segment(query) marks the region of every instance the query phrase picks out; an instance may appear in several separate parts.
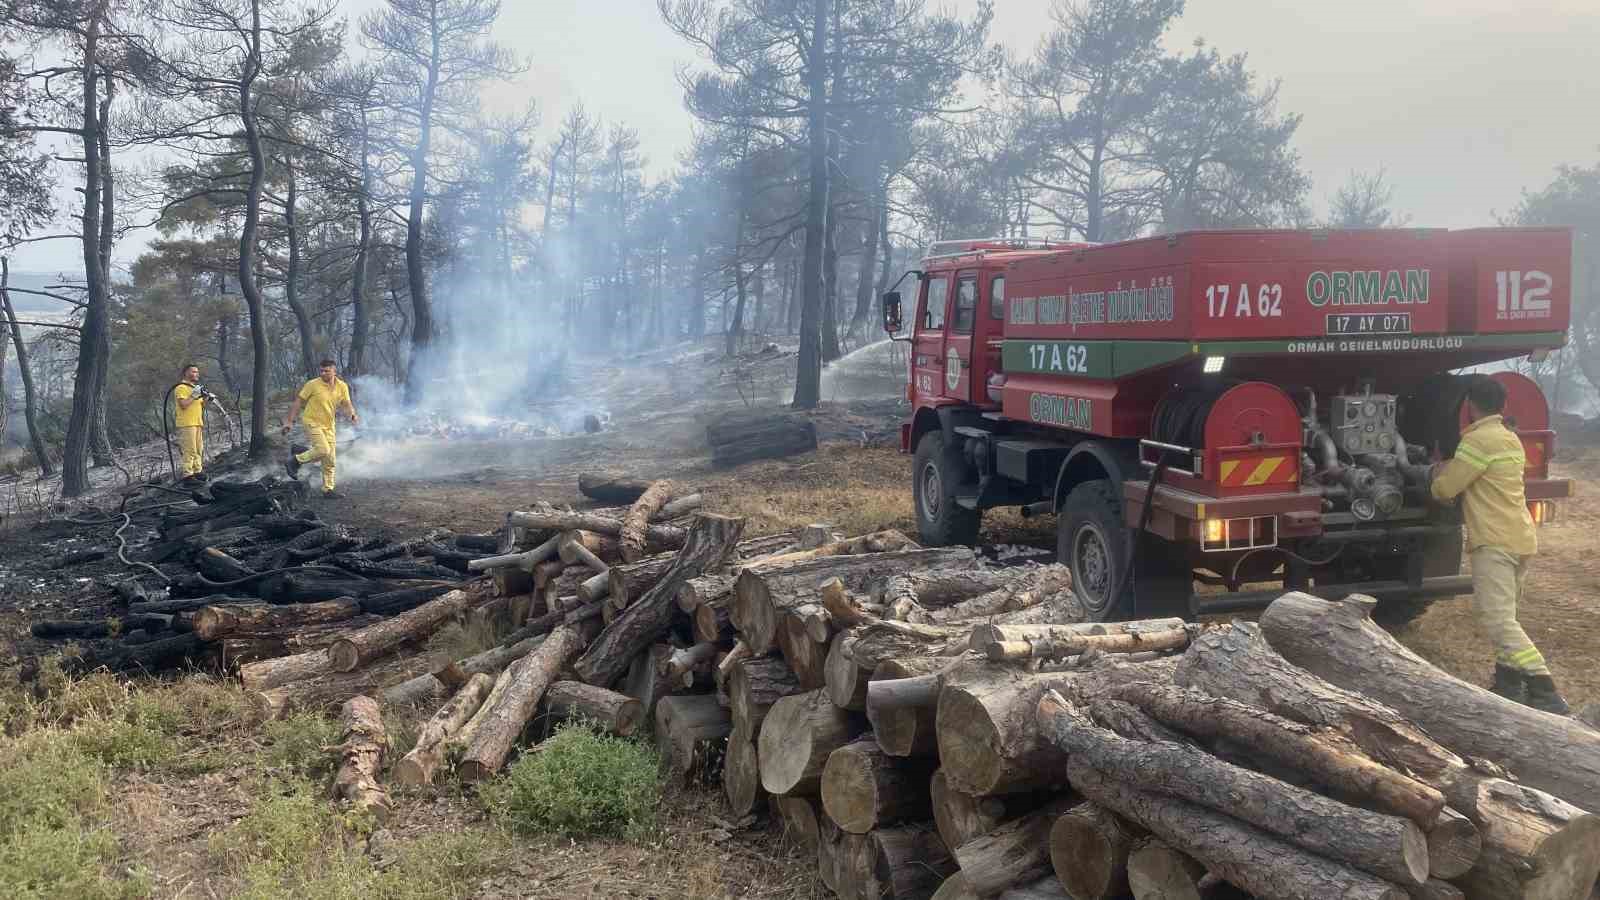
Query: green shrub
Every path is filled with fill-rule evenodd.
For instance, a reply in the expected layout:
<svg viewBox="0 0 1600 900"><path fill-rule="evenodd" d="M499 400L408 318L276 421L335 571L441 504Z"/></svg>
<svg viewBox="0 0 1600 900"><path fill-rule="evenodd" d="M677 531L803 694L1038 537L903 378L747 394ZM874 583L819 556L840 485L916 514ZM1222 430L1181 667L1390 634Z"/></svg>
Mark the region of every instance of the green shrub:
<svg viewBox="0 0 1600 900"><path fill-rule="evenodd" d="M338 723L324 716L309 712L298 712L280 720L268 722L261 728L265 746L262 753L262 761L281 775L315 779L331 774L335 762L330 749L339 743L340 727Z"/></svg>
<svg viewBox="0 0 1600 900"><path fill-rule="evenodd" d="M520 834L555 834L570 837L597 836L642 839L654 829L660 795L657 778L658 760L654 750L644 744L599 733L582 725L565 725L535 751L522 756L502 778L483 786L482 797L493 818Z"/></svg>

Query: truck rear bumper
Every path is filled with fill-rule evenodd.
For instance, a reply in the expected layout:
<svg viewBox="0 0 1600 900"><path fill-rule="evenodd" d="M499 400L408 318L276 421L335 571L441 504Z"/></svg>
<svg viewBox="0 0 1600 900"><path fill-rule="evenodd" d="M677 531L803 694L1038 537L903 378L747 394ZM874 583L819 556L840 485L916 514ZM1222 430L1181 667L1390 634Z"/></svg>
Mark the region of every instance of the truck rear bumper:
<svg viewBox="0 0 1600 900"><path fill-rule="evenodd" d="M1421 584L1414 586L1404 581L1379 581L1340 585L1317 586L1303 591L1329 600L1339 600L1351 594L1365 594L1379 600L1407 597L1416 598L1435 598L1473 594L1471 577L1466 575L1423 578ZM1228 614L1259 611L1287 592L1286 588L1191 596L1191 612L1196 616Z"/></svg>

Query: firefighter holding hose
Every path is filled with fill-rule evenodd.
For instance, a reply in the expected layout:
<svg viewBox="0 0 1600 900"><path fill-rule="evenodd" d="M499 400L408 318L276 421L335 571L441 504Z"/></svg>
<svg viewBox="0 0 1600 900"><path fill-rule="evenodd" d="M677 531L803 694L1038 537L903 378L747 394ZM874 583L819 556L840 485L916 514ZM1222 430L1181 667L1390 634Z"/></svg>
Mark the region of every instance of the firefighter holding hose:
<svg viewBox="0 0 1600 900"><path fill-rule="evenodd" d="M283 426L283 434L290 434L295 416L303 411L301 419L310 447L306 451L296 454L292 446L286 465L290 477L297 477L301 465L317 461L321 463L323 498L335 498L336 455L335 448L336 437L335 416L340 407L346 410L353 424L359 424L359 417L353 405L348 384L337 377L337 365L331 358L320 361L320 375L308 381L299 391Z"/></svg>
<svg viewBox="0 0 1600 900"><path fill-rule="evenodd" d="M1463 432L1453 457L1435 466L1430 493L1440 503L1460 499L1467 530L1474 592L1472 606L1478 628L1496 647L1496 662L1492 689L1495 693L1542 711L1566 716L1570 710L1556 687L1545 659L1517 620L1517 607L1523 596L1528 565L1537 551L1537 535L1527 506L1524 483L1525 453L1520 439L1501 419L1506 400L1506 387L1486 375L1477 375L1469 382L1465 402L1472 423Z"/></svg>
<svg viewBox="0 0 1600 900"><path fill-rule="evenodd" d="M203 447L204 404L211 395L199 382L200 373L197 365L189 364L183 368L180 382L172 388L175 402L174 421L182 455L182 475L185 480L203 477Z"/></svg>

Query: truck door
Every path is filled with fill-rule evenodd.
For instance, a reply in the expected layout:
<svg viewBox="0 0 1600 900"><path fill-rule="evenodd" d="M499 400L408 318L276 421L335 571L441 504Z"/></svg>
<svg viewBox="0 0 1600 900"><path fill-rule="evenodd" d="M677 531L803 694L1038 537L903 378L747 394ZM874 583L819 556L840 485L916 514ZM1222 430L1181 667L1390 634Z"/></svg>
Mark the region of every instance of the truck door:
<svg viewBox="0 0 1600 900"><path fill-rule="evenodd" d="M978 276L976 272L959 272L956 277L955 292L945 340L943 393L948 397L965 402L973 401L974 378L973 353L974 333L978 309Z"/></svg>
<svg viewBox="0 0 1600 900"><path fill-rule="evenodd" d="M940 272L929 274L921 283L921 302L918 308L913 349L913 369L916 393L919 399L931 399L945 393L944 352L945 328L949 295L949 273Z"/></svg>

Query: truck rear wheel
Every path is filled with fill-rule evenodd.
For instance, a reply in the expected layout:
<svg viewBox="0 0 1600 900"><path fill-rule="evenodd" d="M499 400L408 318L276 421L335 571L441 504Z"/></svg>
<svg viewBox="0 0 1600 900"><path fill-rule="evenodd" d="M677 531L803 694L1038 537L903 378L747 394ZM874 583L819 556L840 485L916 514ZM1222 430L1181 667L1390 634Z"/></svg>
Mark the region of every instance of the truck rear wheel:
<svg viewBox="0 0 1600 900"><path fill-rule="evenodd" d="M1176 546L1151 535L1144 535L1133 579L1128 579L1130 555L1133 551L1133 531L1125 523L1121 496L1111 481L1102 479L1081 483L1070 492L1058 514L1058 561L1070 567L1074 592L1090 621L1122 621L1135 617L1188 616L1193 586L1192 570Z"/></svg>
<svg viewBox="0 0 1600 900"><path fill-rule="evenodd" d="M977 540L981 523L981 512L960 506L956 501L957 489L964 480L968 467L956 448L946 446L943 433L930 430L917 444L913 468L913 493L919 534L923 543L930 546L973 545Z"/></svg>

